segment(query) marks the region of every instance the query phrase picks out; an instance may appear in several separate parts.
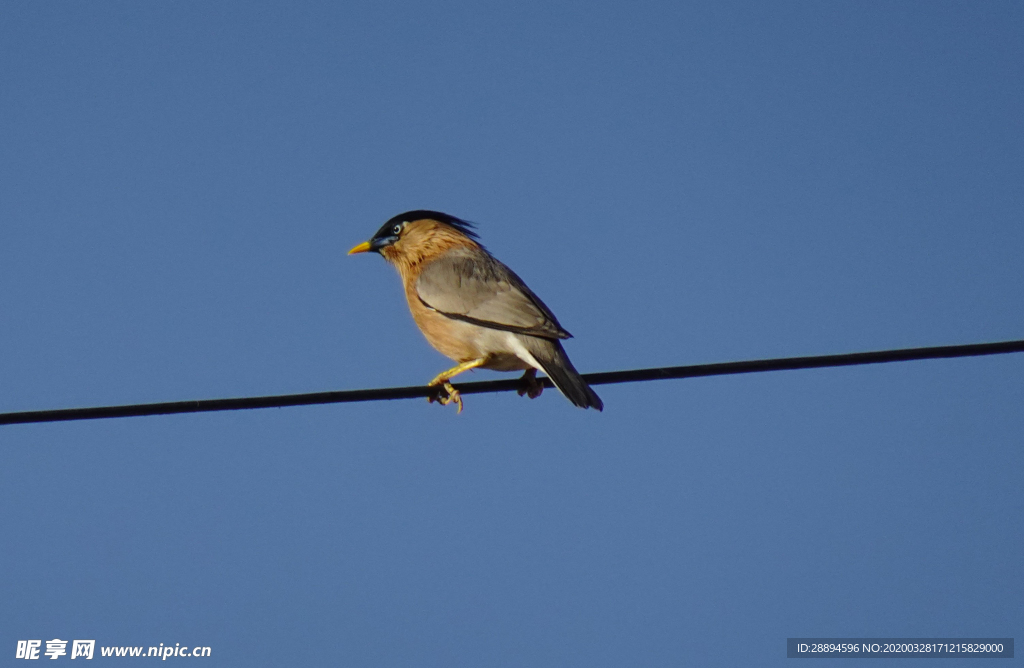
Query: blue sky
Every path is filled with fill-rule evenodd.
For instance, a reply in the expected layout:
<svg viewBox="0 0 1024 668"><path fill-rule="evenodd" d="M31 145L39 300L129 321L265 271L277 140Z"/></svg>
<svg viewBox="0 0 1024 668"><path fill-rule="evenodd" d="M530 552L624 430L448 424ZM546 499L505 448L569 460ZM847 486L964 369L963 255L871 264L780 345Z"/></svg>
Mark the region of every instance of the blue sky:
<svg viewBox="0 0 1024 668"><path fill-rule="evenodd" d="M1024 8L1017 2L721 3L117 3L5 3L0 25L0 411L422 384L450 365L415 331L394 272L377 257L344 255L395 213L428 207L476 221L485 244L527 281L575 336L565 347L581 372L1024 338ZM95 638L98 645L208 645L211 665L494 666L783 665L786 637L1019 636L1024 621L1021 517L1024 510L1024 355L999 357L598 387L606 411L579 411L553 391L532 402L510 394L469 396L462 416L422 400L0 428L0 664L8 665L18 639Z"/></svg>

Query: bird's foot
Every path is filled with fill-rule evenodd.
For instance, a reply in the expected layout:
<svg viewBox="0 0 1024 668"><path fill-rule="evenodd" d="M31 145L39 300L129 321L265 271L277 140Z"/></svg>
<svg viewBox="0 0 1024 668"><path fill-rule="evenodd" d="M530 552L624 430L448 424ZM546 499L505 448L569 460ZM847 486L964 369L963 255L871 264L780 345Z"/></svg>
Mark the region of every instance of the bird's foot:
<svg viewBox="0 0 1024 668"><path fill-rule="evenodd" d="M463 409L463 404L460 392L454 388L448 380L434 380L429 385L438 387L435 393L428 396L428 402L433 403L436 399L443 407L453 402L457 404L457 414L461 413Z"/></svg>
<svg viewBox="0 0 1024 668"><path fill-rule="evenodd" d="M538 397L542 394L544 387L542 383L536 379L536 369L528 369L520 379L520 387L516 390L519 396L527 395L530 399L534 399Z"/></svg>

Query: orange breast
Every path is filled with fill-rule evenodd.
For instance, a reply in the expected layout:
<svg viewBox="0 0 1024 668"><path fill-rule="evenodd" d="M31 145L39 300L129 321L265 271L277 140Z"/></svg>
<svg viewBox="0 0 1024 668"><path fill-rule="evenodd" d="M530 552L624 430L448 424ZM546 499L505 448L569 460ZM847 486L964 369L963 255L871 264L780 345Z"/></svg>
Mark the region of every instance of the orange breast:
<svg viewBox="0 0 1024 668"><path fill-rule="evenodd" d="M478 349L474 330L477 326L454 320L425 307L419 299L415 291L414 282L410 280L405 287L407 300L413 319L429 343L437 350L446 356L458 362L465 362L478 359L487 353Z"/></svg>

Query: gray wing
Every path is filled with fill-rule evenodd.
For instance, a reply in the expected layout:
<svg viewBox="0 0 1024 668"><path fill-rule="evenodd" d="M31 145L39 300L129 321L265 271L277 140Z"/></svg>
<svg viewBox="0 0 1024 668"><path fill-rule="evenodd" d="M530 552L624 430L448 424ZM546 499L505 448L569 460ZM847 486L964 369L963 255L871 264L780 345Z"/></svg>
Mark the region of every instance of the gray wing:
<svg viewBox="0 0 1024 668"><path fill-rule="evenodd" d="M570 338L570 334L561 327L552 313L514 272L481 249L458 248L449 251L426 266L419 275L415 286L418 297L425 306L451 318L491 328L547 338Z"/></svg>

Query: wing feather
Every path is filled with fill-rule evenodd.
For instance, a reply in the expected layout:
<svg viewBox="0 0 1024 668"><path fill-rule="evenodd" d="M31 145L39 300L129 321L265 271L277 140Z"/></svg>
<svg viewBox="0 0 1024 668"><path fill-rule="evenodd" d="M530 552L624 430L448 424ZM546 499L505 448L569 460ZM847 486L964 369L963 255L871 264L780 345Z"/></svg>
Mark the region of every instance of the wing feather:
<svg viewBox="0 0 1024 668"><path fill-rule="evenodd" d="M552 313L515 273L481 248L454 248L427 265L420 274L416 283L417 296L425 306L451 318L491 328L554 339L569 338L570 334L561 327Z"/></svg>

